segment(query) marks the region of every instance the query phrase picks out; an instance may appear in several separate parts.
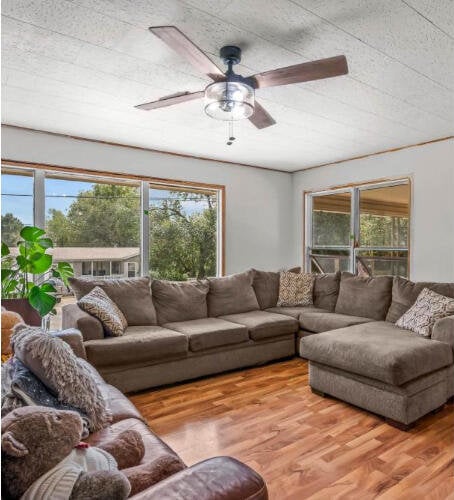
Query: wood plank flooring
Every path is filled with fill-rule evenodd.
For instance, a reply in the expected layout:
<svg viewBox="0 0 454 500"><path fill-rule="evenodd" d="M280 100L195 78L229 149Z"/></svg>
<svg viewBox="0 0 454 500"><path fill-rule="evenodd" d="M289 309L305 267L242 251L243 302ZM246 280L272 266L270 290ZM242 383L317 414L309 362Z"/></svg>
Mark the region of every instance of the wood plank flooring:
<svg viewBox="0 0 454 500"><path fill-rule="evenodd" d="M310 500L357 499L454 500L454 405L446 405L442 411L424 418L408 433L389 426L379 417L336 400L312 394L308 385L308 364L300 358L264 366L212 377L171 387L136 394L130 398L147 419L152 429L178 453L188 465L216 455L231 455L248 464L263 476L267 483L271 500Z"/></svg>

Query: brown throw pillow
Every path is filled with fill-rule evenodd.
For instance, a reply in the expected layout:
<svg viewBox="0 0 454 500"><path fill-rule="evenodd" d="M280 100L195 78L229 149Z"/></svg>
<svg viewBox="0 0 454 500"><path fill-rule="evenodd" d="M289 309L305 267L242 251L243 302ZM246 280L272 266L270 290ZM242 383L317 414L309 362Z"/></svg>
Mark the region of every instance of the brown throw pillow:
<svg viewBox="0 0 454 500"><path fill-rule="evenodd" d="M153 280L152 285L152 291L153 301L156 309L158 321L160 325L168 323L199 319L207 317L207 304L206 297L209 289L208 282L204 281L197 281L177 282L161 280Z"/></svg>
<svg viewBox="0 0 454 500"><path fill-rule="evenodd" d="M151 295L150 278L146 277L140 277L136 278L103 279L77 278L70 278L69 281L77 300L79 300L97 286L103 289L106 293L115 303L123 313L129 326L134 326L153 325L157 323L156 314Z"/></svg>
<svg viewBox="0 0 454 500"><path fill-rule="evenodd" d="M55 394L60 402L79 408L87 416L91 433L107 426L111 420L111 415L94 377L84 360L76 356L68 344L59 338L51 335L36 327L30 327L18 324L12 337L12 344L15 355L35 376Z"/></svg>
<svg viewBox="0 0 454 500"><path fill-rule="evenodd" d="M123 335L125 330L128 325L125 317L122 312L103 290L99 287L96 287L78 301L78 306L82 309L100 320L106 332L110 336L117 337Z"/></svg>
<svg viewBox="0 0 454 500"><path fill-rule="evenodd" d="M280 273L279 296L277 304L279 306L291 307L300 306L307 306L313 304L313 299L314 275L310 273L296 273L284 271Z"/></svg>
<svg viewBox="0 0 454 500"><path fill-rule="evenodd" d="M335 309L336 313L368 318L380 321L385 319L391 300L392 277L388 276L382 276L371 278L356 276L348 272L343 272L341 276L339 295L337 301Z"/></svg>
<svg viewBox="0 0 454 500"><path fill-rule="evenodd" d="M396 323L398 327L412 331L424 337L430 337L435 323L437 320L454 314L454 299L444 296L432 291L428 288L424 288L419 295L415 303L403 315Z"/></svg>

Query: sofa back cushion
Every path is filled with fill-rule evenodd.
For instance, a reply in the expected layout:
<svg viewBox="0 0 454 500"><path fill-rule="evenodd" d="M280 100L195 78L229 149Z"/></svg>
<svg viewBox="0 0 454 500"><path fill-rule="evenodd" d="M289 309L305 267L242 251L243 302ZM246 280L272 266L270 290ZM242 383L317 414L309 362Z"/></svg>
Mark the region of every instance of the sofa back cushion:
<svg viewBox="0 0 454 500"><path fill-rule="evenodd" d="M336 304L338 299L341 275L340 271L335 273L317 274L316 273L315 278L313 294L313 302L315 307L325 309L331 312L335 311Z"/></svg>
<svg viewBox="0 0 454 500"><path fill-rule="evenodd" d="M423 289L426 288L440 294L454 299L454 283L419 282L413 282L405 278L396 276L393 280L392 293L392 301L387 314L386 320L394 323L412 306Z"/></svg>
<svg viewBox="0 0 454 500"><path fill-rule="evenodd" d="M255 271L251 270L245 272L218 278L209 278L209 292L207 296L208 310L209 317L215 317L223 315L239 313L251 311L259 309L259 304L252 285Z"/></svg>
<svg viewBox="0 0 454 500"><path fill-rule="evenodd" d="M161 325L168 323L199 319L207 317L207 302L206 297L208 293L209 286L207 281L196 281L178 282L159 280L153 280L152 285L152 292L153 302L156 310L158 323Z"/></svg>
<svg viewBox="0 0 454 500"><path fill-rule="evenodd" d="M280 272L274 272L262 271L253 269L254 275L253 286L260 309L265 309L275 307L277 303L279 292L279 288Z"/></svg>
<svg viewBox="0 0 454 500"><path fill-rule="evenodd" d="M343 272L341 277L339 294L335 309L335 313L345 314L373 319L379 321L385 320L391 302L391 298L393 278L390 276L382 276L371 278L356 276L347 272Z"/></svg>
<svg viewBox="0 0 454 500"><path fill-rule="evenodd" d="M261 310L273 307L276 307L279 296L280 272L264 271L253 269L254 274L253 287ZM301 267L295 267L287 270L288 272L297 273L301 272Z"/></svg>
<svg viewBox="0 0 454 500"><path fill-rule="evenodd" d="M77 300L79 300L97 286L103 289L110 298L119 308L125 316L129 326L152 325L157 323L156 312L152 300L150 284L150 278L146 277L138 278L102 279L78 278L70 278L69 281Z"/></svg>

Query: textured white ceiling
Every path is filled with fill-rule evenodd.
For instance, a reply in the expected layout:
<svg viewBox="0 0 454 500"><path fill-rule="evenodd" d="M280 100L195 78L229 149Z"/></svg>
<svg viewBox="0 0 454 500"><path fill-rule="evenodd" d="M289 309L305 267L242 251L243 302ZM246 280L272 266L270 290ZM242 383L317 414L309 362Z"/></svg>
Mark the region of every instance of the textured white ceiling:
<svg viewBox="0 0 454 500"><path fill-rule="evenodd" d="M454 131L454 0L72 0L2 0L2 123L157 149L293 171L315 165L452 135ZM257 96L278 124L260 131L247 121L239 122L235 132L238 139L233 146L226 146L226 124L204 116L201 100L149 112L133 109L134 105L180 91L201 90L210 81L146 30L151 25L176 25L222 67L217 54L223 44L237 44L243 48L243 61L237 71L244 75L310 60L346 54L350 75L310 83L258 90Z"/></svg>

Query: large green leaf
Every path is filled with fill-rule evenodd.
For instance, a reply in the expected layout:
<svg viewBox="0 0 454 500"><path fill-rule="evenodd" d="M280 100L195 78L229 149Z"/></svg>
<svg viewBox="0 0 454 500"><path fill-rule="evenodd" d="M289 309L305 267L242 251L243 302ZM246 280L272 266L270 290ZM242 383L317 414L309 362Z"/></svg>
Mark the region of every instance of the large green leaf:
<svg viewBox="0 0 454 500"><path fill-rule="evenodd" d="M22 255L18 255L16 258L16 261L18 266L21 271L25 271L27 269L29 262L27 258Z"/></svg>
<svg viewBox="0 0 454 500"><path fill-rule="evenodd" d="M29 272L36 274L40 274L48 271L52 264L52 257L53 256L38 252L31 255L29 260L28 267Z"/></svg>
<svg viewBox="0 0 454 500"><path fill-rule="evenodd" d="M3 242L1 244L1 256L2 258L10 254L10 251L8 246Z"/></svg>
<svg viewBox="0 0 454 500"><path fill-rule="evenodd" d="M74 275L74 271L73 270L72 265L66 262L59 262L53 272L53 276L61 279L65 284L66 285L68 285L68 278L72 277Z"/></svg>
<svg viewBox="0 0 454 500"><path fill-rule="evenodd" d="M37 310L41 317L45 316L51 312L57 302L57 300L53 294L52 294L56 289L49 284L47 284L40 286L33 286L30 291L29 296L29 302L33 308Z"/></svg>
<svg viewBox="0 0 454 500"><path fill-rule="evenodd" d="M25 241L30 242L35 242L41 238L45 233L45 231L37 227L31 226L26 226L21 230L20 235Z"/></svg>
<svg viewBox="0 0 454 500"><path fill-rule="evenodd" d="M52 239L48 238L41 238L36 241L36 242L39 246L45 249L54 247L53 246L53 242Z"/></svg>

